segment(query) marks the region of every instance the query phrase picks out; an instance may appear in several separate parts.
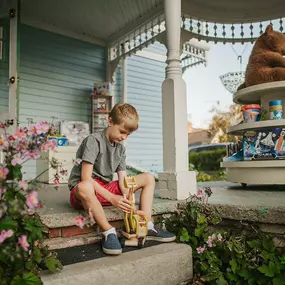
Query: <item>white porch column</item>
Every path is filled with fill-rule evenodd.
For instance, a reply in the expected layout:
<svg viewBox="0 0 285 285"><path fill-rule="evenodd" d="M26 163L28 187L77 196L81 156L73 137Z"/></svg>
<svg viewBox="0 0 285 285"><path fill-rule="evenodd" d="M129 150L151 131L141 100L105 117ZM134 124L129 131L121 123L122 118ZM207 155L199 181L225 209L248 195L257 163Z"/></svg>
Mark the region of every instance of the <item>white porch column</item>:
<svg viewBox="0 0 285 285"><path fill-rule="evenodd" d="M18 105L17 99L18 89L17 91L18 83L18 30L19 8L19 4L18 0L11 0L10 19L10 36L9 59L9 115L10 119L14 119L14 127L16 126L17 122L16 123L17 117L17 103Z"/></svg>
<svg viewBox="0 0 285 285"><path fill-rule="evenodd" d="M188 169L189 160L188 155L188 135L187 112L187 106L186 85L182 77L182 70L180 62L180 47L181 15L181 0L164 0L165 17L166 27L166 35L167 57L166 78L162 85L162 101L163 123L163 162L164 172L159 175L159 191L160 197L180 200L185 199L192 193L196 193L196 177L195 172L189 172Z"/></svg>

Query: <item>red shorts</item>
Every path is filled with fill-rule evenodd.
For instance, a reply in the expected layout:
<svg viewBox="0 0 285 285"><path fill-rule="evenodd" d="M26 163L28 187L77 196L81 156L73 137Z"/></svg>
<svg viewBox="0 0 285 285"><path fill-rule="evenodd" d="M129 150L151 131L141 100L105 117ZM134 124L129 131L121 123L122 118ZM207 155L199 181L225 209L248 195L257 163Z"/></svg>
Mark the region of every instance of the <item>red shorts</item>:
<svg viewBox="0 0 285 285"><path fill-rule="evenodd" d="M122 195L121 191L120 190L118 181L106 182L99 178L93 180L95 181L102 186L108 191L116 195ZM75 187L71 189L70 194L70 203L74 209L83 209L83 206L81 202L77 197L76 195L76 191L77 187ZM109 206L111 205L109 201L108 201L98 194L95 193L96 196L98 200L101 204L103 206Z"/></svg>

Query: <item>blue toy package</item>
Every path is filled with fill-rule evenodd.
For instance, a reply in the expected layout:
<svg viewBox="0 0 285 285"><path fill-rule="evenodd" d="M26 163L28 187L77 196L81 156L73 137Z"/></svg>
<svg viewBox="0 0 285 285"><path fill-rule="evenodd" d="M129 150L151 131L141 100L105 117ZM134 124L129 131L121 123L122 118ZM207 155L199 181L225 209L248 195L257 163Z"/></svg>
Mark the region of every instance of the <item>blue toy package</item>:
<svg viewBox="0 0 285 285"><path fill-rule="evenodd" d="M269 129L271 130L261 131L248 131L244 133L243 140L243 150L244 160L257 160L280 159L285 159L285 150L284 143L285 129L279 128Z"/></svg>
<svg viewBox="0 0 285 285"><path fill-rule="evenodd" d="M64 137L50 137L52 136L48 137L48 140L54 140L56 141L56 145L59 146L68 146L69 144L68 138Z"/></svg>

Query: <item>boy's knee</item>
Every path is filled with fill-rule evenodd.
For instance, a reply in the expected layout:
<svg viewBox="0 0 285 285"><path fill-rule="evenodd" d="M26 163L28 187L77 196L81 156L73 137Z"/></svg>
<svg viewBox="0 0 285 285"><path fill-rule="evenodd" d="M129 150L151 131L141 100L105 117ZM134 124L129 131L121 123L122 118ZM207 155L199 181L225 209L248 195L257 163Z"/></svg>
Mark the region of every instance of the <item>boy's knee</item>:
<svg viewBox="0 0 285 285"><path fill-rule="evenodd" d="M77 187L77 192L78 198L85 200L86 200L95 195L94 190L93 184L89 181L82 181L84 182L80 182Z"/></svg>
<svg viewBox="0 0 285 285"><path fill-rule="evenodd" d="M147 185L155 185L155 179L153 175L149 173L145 173L144 176L145 174L145 181Z"/></svg>

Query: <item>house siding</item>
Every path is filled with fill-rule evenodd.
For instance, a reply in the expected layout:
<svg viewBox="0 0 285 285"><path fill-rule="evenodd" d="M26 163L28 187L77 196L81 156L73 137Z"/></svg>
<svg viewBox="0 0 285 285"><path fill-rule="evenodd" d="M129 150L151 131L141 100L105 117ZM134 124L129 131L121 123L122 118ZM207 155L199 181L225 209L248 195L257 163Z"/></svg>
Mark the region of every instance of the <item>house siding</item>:
<svg viewBox="0 0 285 285"><path fill-rule="evenodd" d="M135 106L139 113L140 119L139 129L129 137L126 143L127 151L127 164L134 166L140 169L155 173L163 171L163 155L162 120L162 98L161 89L162 83L165 77L165 63L150 59L138 56L133 56L127 59L127 102Z"/></svg>
<svg viewBox="0 0 285 285"><path fill-rule="evenodd" d="M22 125L29 123L27 118L31 118L35 121L52 121L52 117L57 117L56 121L71 120L90 122L90 95L94 82L100 82L105 81L106 75L106 48L89 43L42 30L25 25L21 25L20 67L19 71L20 77L19 110L19 120ZM25 168L27 180L35 175L35 162L30 162Z"/></svg>
<svg viewBox="0 0 285 285"><path fill-rule="evenodd" d="M5 22L0 22L0 25L3 25L3 51L2 55L3 57L0 61L0 112L8 112L9 106L9 90L8 86L9 74L9 24L6 20Z"/></svg>

